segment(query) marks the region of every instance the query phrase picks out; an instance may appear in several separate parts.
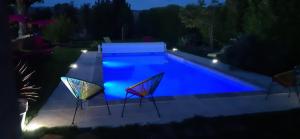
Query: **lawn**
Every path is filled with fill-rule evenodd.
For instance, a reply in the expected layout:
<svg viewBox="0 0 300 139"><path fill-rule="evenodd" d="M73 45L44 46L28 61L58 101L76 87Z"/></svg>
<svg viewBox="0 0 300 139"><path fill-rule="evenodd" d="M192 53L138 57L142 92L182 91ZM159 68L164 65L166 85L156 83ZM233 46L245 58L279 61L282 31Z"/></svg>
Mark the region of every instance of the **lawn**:
<svg viewBox="0 0 300 139"><path fill-rule="evenodd" d="M275 138L291 139L300 137L299 131L300 123L300 110L298 109L286 111L252 114L239 116L235 116L211 118L197 117L185 120L180 123L175 123L156 125L147 125L143 126L137 125L130 125L116 128L102 127L91 129L92 128L81 129L74 127L48 128L50 129L45 128L32 132L24 132L23 134L25 139L38 139L45 135L57 135L61 136L65 139L81 138L92 139L100 138L111 139L182 139L199 138L203 139L222 138L254 139L255 138L270 138L277 139Z"/></svg>
<svg viewBox="0 0 300 139"><path fill-rule="evenodd" d="M29 110L27 114L27 122L28 122L37 114L39 110L42 106L47 100L54 90L58 85L60 81L60 77L66 75L69 69L69 65L72 63L76 62L81 53L80 49L84 49L95 50L96 45L94 41L91 41L87 42L75 42L67 45L67 47L55 47L54 50L54 54L49 57L40 59L38 58L35 60L31 60L29 64L30 65L30 69L37 71L36 72L33 76L33 81L36 85L41 87L41 90L39 90L39 97L37 102L30 102L29 106Z"/></svg>

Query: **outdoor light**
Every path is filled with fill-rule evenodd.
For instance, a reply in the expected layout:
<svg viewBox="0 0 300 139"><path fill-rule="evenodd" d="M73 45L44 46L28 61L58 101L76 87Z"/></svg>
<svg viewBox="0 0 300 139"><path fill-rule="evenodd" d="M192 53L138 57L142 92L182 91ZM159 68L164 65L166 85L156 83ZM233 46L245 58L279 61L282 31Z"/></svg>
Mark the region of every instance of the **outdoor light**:
<svg viewBox="0 0 300 139"><path fill-rule="evenodd" d="M23 113L21 121L21 129L24 130L26 129L25 119L26 117L26 113L27 112Z"/></svg>
<svg viewBox="0 0 300 139"><path fill-rule="evenodd" d="M179 50L177 48L173 48L172 51L175 52Z"/></svg>
<svg viewBox="0 0 300 139"><path fill-rule="evenodd" d="M87 53L89 51L85 49L84 49L80 51L83 53Z"/></svg>
<svg viewBox="0 0 300 139"><path fill-rule="evenodd" d="M72 64L71 63L70 68L74 69L78 68L78 65L76 64Z"/></svg>
<svg viewBox="0 0 300 139"><path fill-rule="evenodd" d="M24 130L27 131L33 131L38 129L41 128L41 125L33 123L32 123L28 125L27 125Z"/></svg>
<svg viewBox="0 0 300 139"><path fill-rule="evenodd" d="M212 62L214 64L218 63L218 59L213 59Z"/></svg>

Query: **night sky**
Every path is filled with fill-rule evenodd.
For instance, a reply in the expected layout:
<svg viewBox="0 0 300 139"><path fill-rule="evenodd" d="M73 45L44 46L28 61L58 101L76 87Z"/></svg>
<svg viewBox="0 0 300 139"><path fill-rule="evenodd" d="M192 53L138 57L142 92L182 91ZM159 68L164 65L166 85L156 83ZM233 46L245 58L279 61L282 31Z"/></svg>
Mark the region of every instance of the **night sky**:
<svg viewBox="0 0 300 139"><path fill-rule="evenodd" d="M183 6L189 4L194 4L198 3L198 0L127 0L130 4L132 9L135 10L150 9L148 8L167 6L165 5L174 4L181 5ZM33 5L36 6L53 6L58 3L68 3L72 1L73 1L75 6L80 7L82 4L87 3L94 4L96 0L44 0L44 2L42 3L38 3ZM212 0L206 0L207 4L208 3Z"/></svg>

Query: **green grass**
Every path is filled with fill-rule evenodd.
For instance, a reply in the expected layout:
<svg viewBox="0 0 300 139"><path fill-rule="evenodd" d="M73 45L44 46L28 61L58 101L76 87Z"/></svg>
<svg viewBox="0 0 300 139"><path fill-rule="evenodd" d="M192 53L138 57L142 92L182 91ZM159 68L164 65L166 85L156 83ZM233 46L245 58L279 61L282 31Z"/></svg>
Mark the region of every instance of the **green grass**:
<svg viewBox="0 0 300 139"><path fill-rule="evenodd" d="M130 125L116 128L102 127L91 129L81 129L74 127L50 128L45 128L32 132L24 132L23 134L25 139L37 139L47 134L61 135L66 139L72 139L82 135L91 135L96 138L115 139L146 139L150 138L161 139L184 139L197 138L201 139L224 138L252 139L257 138L272 138L276 139L279 138L288 139L299 138L300 136L299 132L300 122L300 109L295 109L295 110L276 112L253 114L238 116L221 117L213 118L196 117L182 121L184 122L156 125L147 125L143 126L137 125Z"/></svg>
<svg viewBox="0 0 300 139"><path fill-rule="evenodd" d="M36 72L33 76L33 81L36 85L41 87L41 90L39 90L39 96L38 101L29 103L29 109L27 113L26 121L28 122L34 117L35 117L39 110L42 106L47 100L54 90L58 85L60 81L60 77L66 75L70 68L69 67L70 64L76 62L81 53L80 49L87 49L90 51L96 51L97 49L98 42L96 41L75 41L70 43L69 43L63 47L56 47L55 46L53 55L49 56L50 57L42 58L36 57L32 59L28 60L30 68L31 69L36 71Z"/></svg>
<svg viewBox="0 0 300 139"><path fill-rule="evenodd" d="M33 76L33 80L37 86L43 87L39 91L39 97L37 102L30 102L29 107L29 109L27 115L27 122L31 120L37 113L41 107L47 100L59 83L60 81L60 77L65 75L68 72L70 64L76 62L77 58L79 57L81 53L80 51L84 46L80 47L72 48L68 47L55 47L54 49L54 53L50 57L44 58L41 59L37 58L34 60L30 60L29 64L31 69L35 70L36 72Z"/></svg>

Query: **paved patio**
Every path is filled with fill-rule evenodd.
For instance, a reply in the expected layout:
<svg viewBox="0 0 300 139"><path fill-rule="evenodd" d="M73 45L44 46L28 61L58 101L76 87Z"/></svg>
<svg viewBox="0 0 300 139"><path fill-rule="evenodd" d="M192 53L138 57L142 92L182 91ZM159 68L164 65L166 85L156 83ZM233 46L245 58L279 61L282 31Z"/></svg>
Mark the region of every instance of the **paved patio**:
<svg viewBox="0 0 300 139"><path fill-rule="evenodd" d="M162 117L158 118L154 107L151 102L143 103L141 109L138 104L133 102L127 105L124 118L121 118L121 114L122 104L117 102L111 103L109 104L113 115L108 115L107 109L103 103L103 96L100 95L94 98L84 105L84 109L78 111L75 123L78 127L117 126L121 126L129 124L137 124L160 123L177 122L196 116L203 116L210 117L236 115L263 112L278 111L299 108L300 105L294 93L289 99L286 93L277 93L270 96L268 100L265 100L265 93L257 93L254 95L211 97L204 97L190 96L176 97L169 99L159 99L158 104ZM70 126L75 106L75 99L68 91L61 82L46 103L39 112L37 116L29 123L29 127L45 127ZM95 82L100 84L102 80L101 77L101 60L97 52L89 52L86 54L82 54L76 63L78 64L78 68L70 70L67 76L69 76ZM257 74L236 69L237 70L230 70L227 65L220 63L212 65L210 60L181 52L176 52L174 54L197 63L202 64L232 75L236 77L247 81L264 88L268 85L271 79L268 77ZM281 90L278 86L276 90Z"/></svg>

